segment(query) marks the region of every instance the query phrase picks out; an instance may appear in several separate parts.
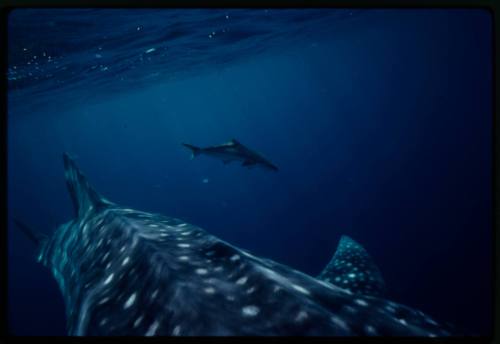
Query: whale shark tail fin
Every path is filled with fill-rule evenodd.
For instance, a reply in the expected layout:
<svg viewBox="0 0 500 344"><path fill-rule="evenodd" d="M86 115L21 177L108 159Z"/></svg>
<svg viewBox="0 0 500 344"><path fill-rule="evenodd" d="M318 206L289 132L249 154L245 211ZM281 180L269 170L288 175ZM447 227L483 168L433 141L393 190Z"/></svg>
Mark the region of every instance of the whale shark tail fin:
<svg viewBox="0 0 500 344"><path fill-rule="evenodd" d="M74 161L69 155L68 153L64 153L63 156L66 183L74 205L75 211L78 217L82 217L90 211L94 209L98 209L113 204L107 200L96 192L87 180L84 174L80 170Z"/></svg>
<svg viewBox="0 0 500 344"><path fill-rule="evenodd" d="M11 219L31 241L34 242L37 247L40 247L43 241L47 239L47 236L33 230L27 225L21 221L16 218Z"/></svg>
<svg viewBox="0 0 500 344"><path fill-rule="evenodd" d="M380 271L364 247L346 235L343 235L340 240L336 251L331 260L322 272L318 275L318 279L328 282L357 294L368 295L382 297L386 294L386 287Z"/></svg>
<svg viewBox="0 0 500 344"><path fill-rule="evenodd" d="M193 145L188 144L184 143L181 144L191 150L191 159L194 159L194 157L200 154L202 150L202 149Z"/></svg>

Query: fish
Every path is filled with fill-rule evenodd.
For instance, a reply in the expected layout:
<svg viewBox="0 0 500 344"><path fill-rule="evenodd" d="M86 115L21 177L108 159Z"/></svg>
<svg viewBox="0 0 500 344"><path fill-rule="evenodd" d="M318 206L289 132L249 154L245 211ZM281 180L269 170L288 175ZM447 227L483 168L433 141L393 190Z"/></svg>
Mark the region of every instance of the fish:
<svg viewBox="0 0 500 344"><path fill-rule="evenodd" d="M223 144L202 148L186 143L182 143L182 145L191 151L191 159L193 159L197 156L204 155L221 160L225 165L233 161L241 161L244 167L250 168L258 166L271 171L278 171L278 167L265 158L260 154L248 148L235 139L231 139L231 140Z"/></svg>
<svg viewBox="0 0 500 344"><path fill-rule="evenodd" d="M66 184L75 210L74 218L61 225L50 235L38 235L27 225L17 221L36 246L36 260L50 271L57 282L64 300L68 335L77 336L429 336L448 336L450 332L429 316L418 310L380 297L356 292L335 283L330 264L325 267L324 279L315 277L233 245L209 233L200 227L176 218L134 209L114 203L97 192L70 156L64 152L63 157ZM341 240L339 257L346 252L358 249Z"/></svg>

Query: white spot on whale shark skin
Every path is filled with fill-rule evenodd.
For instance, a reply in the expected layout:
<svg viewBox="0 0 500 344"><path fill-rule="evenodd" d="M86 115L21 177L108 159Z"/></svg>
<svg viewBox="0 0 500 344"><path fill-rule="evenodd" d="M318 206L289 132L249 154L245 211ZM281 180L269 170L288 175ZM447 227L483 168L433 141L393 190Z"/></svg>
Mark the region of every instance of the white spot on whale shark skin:
<svg viewBox="0 0 500 344"><path fill-rule="evenodd" d="M104 282L104 285L106 285L110 283L113 279L114 275L114 273L111 273L108 277Z"/></svg>
<svg viewBox="0 0 500 344"><path fill-rule="evenodd" d="M242 309L242 314L245 316L252 317L257 315L260 311L260 310L257 306L251 305L247 305L249 306L244 306Z"/></svg>
<svg viewBox="0 0 500 344"><path fill-rule="evenodd" d="M155 290L151 296L151 299L155 299L157 295L159 290L157 289L155 289Z"/></svg>
<svg viewBox="0 0 500 344"><path fill-rule="evenodd" d="M331 319L332 322L336 325L344 330L348 331L350 330L349 327L344 320L343 320L337 316L332 316Z"/></svg>
<svg viewBox="0 0 500 344"><path fill-rule="evenodd" d="M159 322L156 320L149 328L145 335L146 336L151 336L155 334L159 326Z"/></svg>
<svg viewBox="0 0 500 344"><path fill-rule="evenodd" d="M133 293L127 300L125 304L124 305L124 309L126 309L130 307L134 304L136 297L136 293Z"/></svg>
<svg viewBox="0 0 500 344"><path fill-rule="evenodd" d="M368 307L368 303L365 301L361 299L356 299L354 302L358 305L366 307L367 305Z"/></svg>
<svg viewBox="0 0 500 344"><path fill-rule="evenodd" d="M207 270L202 268L199 268L195 270L196 273L202 275L204 275L208 273L208 271Z"/></svg>
<svg viewBox="0 0 500 344"><path fill-rule="evenodd" d="M375 328L376 327L374 327L370 325L366 325L364 329L365 329L366 334L371 335L376 335L378 334Z"/></svg>
<svg viewBox="0 0 500 344"><path fill-rule="evenodd" d="M103 299L99 301L98 305L99 305L103 304L109 300L109 297L107 297L103 298Z"/></svg>
<svg viewBox="0 0 500 344"><path fill-rule="evenodd" d="M249 279L245 276L240 278L236 281L236 284L240 285L244 285L247 281Z"/></svg>
<svg viewBox="0 0 500 344"><path fill-rule="evenodd" d="M138 327L141 322L142 322L143 316L142 314L140 317L135 320L133 325L135 329L137 327Z"/></svg>
<svg viewBox="0 0 500 344"><path fill-rule="evenodd" d="M215 289L212 287L208 287L204 289L205 293L209 294L213 294L215 293Z"/></svg>
<svg viewBox="0 0 500 344"><path fill-rule="evenodd" d="M107 253L103 256L105 257L102 257L102 261L103 263L106 259L107 258L109 257L109 252L105 252Z"/></svg>
<svg viewBox="0 0 500 344"><path fill-rule="evenodd" d="M391 313L395 313L396 311L397 310L393 307L389 305L385 307L386 310Z"/></svg>
<svg viewBox="0 0 500 344"><path fill-rule="evenodd" d="M191 246L190 244L182 243L176 245L179 247L182 248L187 248Z"/></svg>
<svg viewBox="0 0 500 344"><path fill-rule="evenodd" d="M437 326L438 324L438 323L434 321L434 320L428 317L427 318L426 316L425 321L433 325Z"/></svg>
<svg viewBox="0 0 500 344"><path fill-rule="evenodd" d="M177 260L182 261L188 261L191 259L187 256L181 256L177 258L179 259Z"/></svg>
<svg viewBox="0 0 500 344"><path fill-rule="evenodd" d="M301 322L306 319L308 318L308 316L307 312L303 311L300 311L297 315L294 320L296 321L294 322Z"/></svg>
<svg viewBox="0 0 500 344"><path fill-rule="evenodd" d="M176 325L172 332L173 337L174 336L178 336L179 335L181 330L181 326L180 325Z"/></svg>
<svg viewBox="0 0 500 344"><path fill-rule="evenodd" d="M124 265L128 264L129 260L130 260L128 256L123 260L122 265L122 266L126 266Z"/></svg>
<svg viewBox="0 0 500 344"><path fill-rule="evenodd" d="M236 254L236 255L231 256L230 259L232 261L236 261L240 259L240 256Z"/></svg>

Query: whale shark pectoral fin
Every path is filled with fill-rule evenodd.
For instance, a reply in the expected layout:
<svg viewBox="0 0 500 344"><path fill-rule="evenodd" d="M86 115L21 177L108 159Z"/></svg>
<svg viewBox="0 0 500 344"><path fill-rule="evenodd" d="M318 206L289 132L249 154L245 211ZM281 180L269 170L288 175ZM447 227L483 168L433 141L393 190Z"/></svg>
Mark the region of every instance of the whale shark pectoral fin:
<svg viewBox="0 0 500 344"><path fill-rule="evenodd" d="M343 235L331 260L317 278L331 283L355 293L359 294L377 296L384 296L386 292L386 287L380 271L364 247L346 235Z"/></svg>
<svg viewBox="0 0 500 344"><path fill-rule="evenodd" d="M34 242L37 247L41 246L39 245L48 237L45 235L40 233L33 230L27 225L21 221L13 217L13 221L29 239Z"/></svg>
<svg viewBox="0 0 500 344"><path fill-rule="evenodd" d="M77 215L79 217L83 216L92 209L100 208L101 207L113 204L107 200L96 192L87 180L74 161L67 153L63 153L63 157L66 183Z"/></svg>

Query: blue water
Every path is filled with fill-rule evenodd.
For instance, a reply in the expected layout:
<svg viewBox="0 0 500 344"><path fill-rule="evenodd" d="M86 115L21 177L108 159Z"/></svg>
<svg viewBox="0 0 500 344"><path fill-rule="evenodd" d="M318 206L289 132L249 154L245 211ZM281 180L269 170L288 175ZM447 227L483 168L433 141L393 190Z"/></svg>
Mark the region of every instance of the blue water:
<svg viewBox="0 0 500 344"><path fill-rule="evenodd" d="M184 219L233 244L312 275L317 275L330 259L342 234L347 234L365 246L381 270L389 290L388 298L418 309L465 332L481 335L491 334L492 314L491 106L492 102L491 16L484 10L176 10L19 10L11 13L9 23L8 212L47 235L74 215L63 176L62 152L70 152L96 189L108 199L125 206ZM33 244L9 220L8 237L8 327L15 335L65 335L64 303L53 276L35 261ZM276 173L200 157L192 160L181 142L204 146L227 142L231 137L260 152L280 168Z"/></svg>

